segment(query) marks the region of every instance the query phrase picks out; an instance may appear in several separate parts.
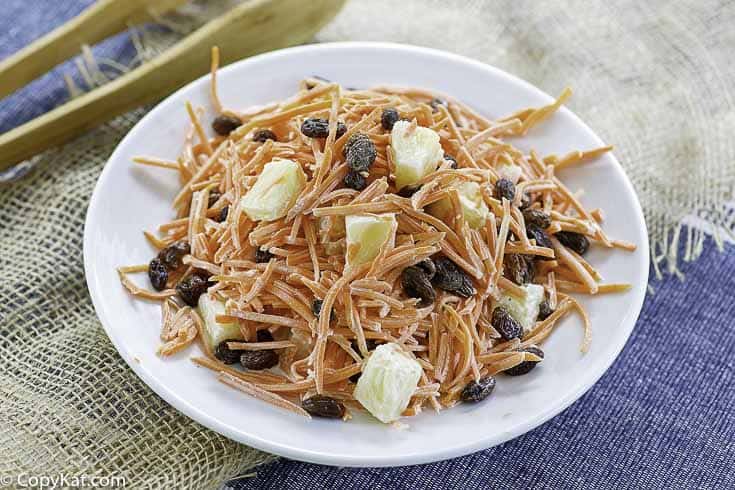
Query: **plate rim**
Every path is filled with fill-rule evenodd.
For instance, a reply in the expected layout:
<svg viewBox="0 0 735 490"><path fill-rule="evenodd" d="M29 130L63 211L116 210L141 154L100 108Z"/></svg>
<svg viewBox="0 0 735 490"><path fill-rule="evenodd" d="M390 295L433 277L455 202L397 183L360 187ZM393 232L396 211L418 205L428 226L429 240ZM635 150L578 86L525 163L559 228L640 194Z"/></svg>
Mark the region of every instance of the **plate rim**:
<svg viewBox="0 0 735 490"><path fill-rule="evenodd" d="M272 442L263 438L232 429L188 402L146 373L110 327L100 289L93 286L96 282L97 270L91 255L92 243L91 223L100 205L100 191L110 174L111 165L136 128L157 112L165 109L180 93L188 91L209 80L208 73L183 86L162 100L139 120L120 141L110 156L98 178L85 215L83 245L85 280L97 316L106 334L122 358L144 384L165 401L181 413L198 423L232 440L264 451L300 461L336 466L361 467L387 467L422 464L455 458L504 443L542 425L581 398L609 369L627 343L639 317L646 294L650 263L648 233L640 201L623 167L613 153L609 153L617 173L621 175L628 194L633 197L634 211L641 226L636 228L641 240L639 245L643 251L640 267L645 271L645 281L635 285L631 302L634 308L618 323L625 331L612 355L600 363L588 381L523 423L517 425L511 430L481 438L472 443L439 448L419 453L410 453L388 459L379 455L352 457L348 455L336 455ZM546 92L518 77L493 66L465 56L437 49L398 43L380 42L334 42L298 46L272 51L240 60L220 69L220 76L266 58L286 57L306 51L322 51L364 49L386 50L437 57L473 66L520 85L548 100L554 100ZM581 129L600 144L605 144L586 123L565 105L559 110L567 113Z"/></svg>

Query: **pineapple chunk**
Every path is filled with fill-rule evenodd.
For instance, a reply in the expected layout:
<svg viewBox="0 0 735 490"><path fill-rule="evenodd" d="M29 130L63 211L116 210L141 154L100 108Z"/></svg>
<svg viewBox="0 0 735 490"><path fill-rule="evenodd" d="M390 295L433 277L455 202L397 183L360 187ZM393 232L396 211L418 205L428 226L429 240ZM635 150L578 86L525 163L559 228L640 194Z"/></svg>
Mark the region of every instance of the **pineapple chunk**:
<svg viewBox="0 0 735 490"><path fill-rule="evenodd" d="M378 346L363 365L362 374L357 383L354 393L355 398L374 416L384 423L389 423L398 419L406 408L418 384L422 371L421 365L402 351L401 347L394 343L389 343Z"/></svg>
<svg viewBox="0 0 735 490"><path fill-rule="evenodd" d="M506 293L502 294L498 304L506 309L513 318L520 323L523 328L525 333L533 328L537 319L539 312L539 307L544 298L544 287L536 284L528 284L522 287L526 292L525 300Z"/></svg>
<svg viewBox="0 0 735 490"><path fill-rule="evenodd" d="M384 244L392 242L395 238L396 220L394 214L362 214L360 215L348 215L345 219L347 248L346 253L346 262L348 266L357 266L372 261L378 254Z"/></svg>
<svg viewBox="0 0 735 490"><path fill-rule="evenodd" d="M276 159L266 164L254 185L241 200L242 210L254 221L273 221L284 217L295 202L306 182L306 177L300 165L293 161L286 159Z"/></svg>
<svg viewBox="0 0 735 490"><path fill-rule="evenodd" d="M220 323L216 321L216 316L225 314L225 306L223 302L213 298L209 293L205 293L200 296L198 303L198 311L204 322L204 331L206 339L211 349L215 349L218 344L225 340L236 339L241 340L243 337L237 323Z"/></svg>
<svg viewBox="0 0 735 490"><path fill-rule="evenodd" d="M415 184L422 178L434 171L443 157L443 150L440 144L440 136L431 129L418 126L413 128L413 123L406 121L398 121L394 124L391 134L391 145L392 159L395 165L395 185L399 190L405 186Z"/></svg>
<svg viewBox="0 0 735 490"><path fill-rule="evenodd" d="M497 173L501 178L505 178L516 184L519 180L522 174L522 170L520 166L510 163L501 163L496 169Z"/></svg>
<svg viewBox="0 0 735 490"><path fill-rule="evenodd" d="M477 229L484 225L489 214L489 210L482 197L479 184L472 182L462 182L452 187L458 191L460 203L465 221L473 228ZM438 218L447 221L453 213L453 209L450 198L446 197L441 200L428 206L428 212Z"/></svg>

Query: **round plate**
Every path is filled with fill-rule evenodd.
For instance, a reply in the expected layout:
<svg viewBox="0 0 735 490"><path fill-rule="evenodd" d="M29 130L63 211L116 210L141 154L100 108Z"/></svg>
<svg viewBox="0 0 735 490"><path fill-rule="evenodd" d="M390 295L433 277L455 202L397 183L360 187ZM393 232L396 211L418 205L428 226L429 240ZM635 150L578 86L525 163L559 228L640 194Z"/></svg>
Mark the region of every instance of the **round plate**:
<svg viewBox="0 0 735 490"><path fill-rule="evenodd" d="M583 202L589 209L600 207L605 211L604 227L610 236L638 244L636 253L593 247L588 257L608 282L630 282L634 287L626 293L581 298L594 324L591 349L585 356L578 351L583 334L580 320L571 314L544 344L546 360L524 377L500 377L492 397L478 405L461 405L437 414L430 410L405 420L411 427L399 431L360 414L348 423L321 419L308 420L251 398L218 382L213 372L195 366L188 358L199 353L196 346L165 360L158 356L160 313L158 304L134 299L121 287L115 269L122 265L148 263L154 252L141 233L173 218L171 202L178 189L177 177L168 170L132 165L131 158L139 154L174 159L179 154L188 120L184 102L208 108L203 121L210 121L214 115L209 101L209 77L203 77L173 94L145 116L122 141L101 174L89 206L84 237L84 256L87 282L98 316L113 343L134 372L160 396L190 418L232 439L269 452L299 460L342 466L395 466L429 462L455 457L496 445L535 428L574 402L600 378L622 349L635 324L645 293L649 266L647 234L641 208L630 183L616 159L609 153L593 162L564 171L560 177L574 189L584 188ZM524 81L482 63L440 51L400 45L365 43L339 43L298 47L253 57L222 69L218 76L220 98L227 107L242 108L284 98L294 93L300 79L315 74L352 88L384 84L424 87L450 93L487 117L496 118L526 107L548 104L553 98ZM524 150L535 149L543 155L598 147L604 143L574 114L563 108L524 138L512 141Z"/></svg>

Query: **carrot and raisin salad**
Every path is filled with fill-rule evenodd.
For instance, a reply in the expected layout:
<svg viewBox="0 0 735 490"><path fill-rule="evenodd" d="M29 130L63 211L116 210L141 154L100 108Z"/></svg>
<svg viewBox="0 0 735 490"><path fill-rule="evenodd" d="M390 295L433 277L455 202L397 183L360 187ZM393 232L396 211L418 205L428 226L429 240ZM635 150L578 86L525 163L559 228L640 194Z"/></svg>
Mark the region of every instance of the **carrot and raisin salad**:
<svg viewBox="0 0 735 490"><path fill-rule="evenodd" d="M121 282L132 295L162 303L161 356L170 356L198 341L202 352L192 361L213 371L220 381L254 397L302 415L348 419L354 410L365 410L386 424L429 408L439 411L461 402L476 403L490 396L498 377L524 375L545 359L541 345L565 316L576 312L584 324L583 353L591 343L591 326L584 308L570 293L597 295L628 290L628 284L604 283L597 270L583 257L591 246L634 251L635 245L606 236L601 209L585 209L577 192L567 188L557 175L558 170L591 160L612 149L608 146L543 157L517 149L512 142L552 115L571 94L568 89L550 104L490 120L452 97L423 89L382 86L350 90L327 80L307 77L289 99L242 111L223 106L216 85L218 50L213 52L211 98L217 115L211 123L215 136L206 132L202 109L185 104L191 127L183 137L183 150L176 160L140 156L133 161L175 172L182 187L173 200L172 220L144 234L158 254L147 264L118 268ZM138 286L129 275L146 272L152 288Z"/></svg>

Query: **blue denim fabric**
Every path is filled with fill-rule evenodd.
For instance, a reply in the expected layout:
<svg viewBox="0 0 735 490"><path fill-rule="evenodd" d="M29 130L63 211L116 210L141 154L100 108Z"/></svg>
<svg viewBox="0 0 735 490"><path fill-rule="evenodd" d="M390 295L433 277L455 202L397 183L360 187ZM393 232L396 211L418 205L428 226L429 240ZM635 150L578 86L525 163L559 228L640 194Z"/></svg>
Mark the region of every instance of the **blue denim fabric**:
<svg viewBox="0 0 735 490"><path fill-rule="evenodd" d="M735 488L735 258L735 247L728 246L722 254L708 241L703 257L695 264L684 265L685 282L672 278L654 284L655 294L648 297L632 337L614 365L587 394L560 415L538 428L501 446L453 460L427 465L387 469L342 469L282 460L257 470L257 476L228 483L235 489L370 489L423 488L439 490L455 488L618 488ZM92 0L5 0L0 25L0 60L39 36L80 12ZM66 99L66 89L60 74L77 71L68 62L16 94L0 101L0 133L56 106ZM128 36L123 34L102 44L94 53L124 62L134 55Z"/></svg>

